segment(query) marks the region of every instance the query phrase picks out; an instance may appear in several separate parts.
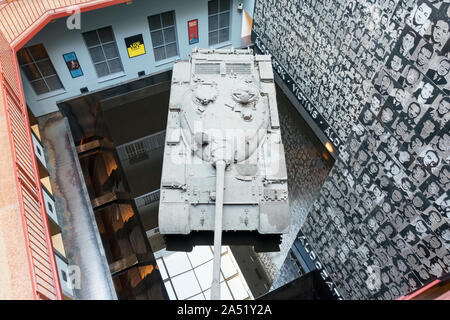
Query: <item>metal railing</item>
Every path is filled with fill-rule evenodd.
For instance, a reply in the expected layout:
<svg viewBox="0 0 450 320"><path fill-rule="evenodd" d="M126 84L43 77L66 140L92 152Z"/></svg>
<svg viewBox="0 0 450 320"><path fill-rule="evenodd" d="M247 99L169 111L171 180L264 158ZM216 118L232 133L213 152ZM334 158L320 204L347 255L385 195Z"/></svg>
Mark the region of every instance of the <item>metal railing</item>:
<svg viewBox="0 0 450 320"><path fill-rule="evenodd" d="M160 189L148 193L135 198L135 203L137 208L143 207L160 200Z"/></svg>
<svg viewBox="0 0 450 320"><path fill-rule="evenodd" d="M156 149L160 148L164 146L165 142L166 131L164 130L148 136L143 137L127 143L117 146L116 149L120 160L123 161L137 159L144 154Z"/></svg>

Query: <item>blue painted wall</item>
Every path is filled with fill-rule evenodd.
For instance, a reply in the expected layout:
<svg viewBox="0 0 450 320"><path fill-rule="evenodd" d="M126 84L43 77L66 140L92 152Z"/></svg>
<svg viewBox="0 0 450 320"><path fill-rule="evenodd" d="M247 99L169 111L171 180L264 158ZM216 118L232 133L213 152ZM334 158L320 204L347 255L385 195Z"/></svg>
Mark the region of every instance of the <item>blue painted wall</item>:
<svg viewBox="0 0 450 320"><path fill-rule="evenodd" d="M130 4L123 4L81 14L81 30L69 30L66 26L66 18L59 19L49 24L34 37L26 46L43 43L54 66L64 86L64 92L59 92L55 95L37 96L22 72L22 76L25 94L28 105L36 116L41 116L58 110L56 102L61 100L80 95L80 88L87 87L91 91L115 85L121 82L137 78L139 70L148 74L172 68L173 61L167 62L163 64L155 62L147 16L174 10L175 14L179 59L187 59L192 49L196 46L203 48L208 48L208 0L192 0L188 1L172 0L159 1L135 0ZM125 72L118 77L104 81L99 80L81 33L107 26L112 26ZM231 20L230 41L226 47L239 47L241 42L242 11L237 10L238 3L243 3L246 11L253 11L253 1L245 1L231 0ZM147 54L129 59L124 38L142 33ZM73 80L63 58L63 54L75 51L84 74L84 75ZM187 21L198 18L199 30L199 44L188 45L188 34Z"/></svg>
<svg viewBox="0 0 450 320"><path fill-rule="evenodd" d="M253 18L254 12L255 0L245 0L240 2L243 2L244 8L247 12L251 18Z"/></svg>

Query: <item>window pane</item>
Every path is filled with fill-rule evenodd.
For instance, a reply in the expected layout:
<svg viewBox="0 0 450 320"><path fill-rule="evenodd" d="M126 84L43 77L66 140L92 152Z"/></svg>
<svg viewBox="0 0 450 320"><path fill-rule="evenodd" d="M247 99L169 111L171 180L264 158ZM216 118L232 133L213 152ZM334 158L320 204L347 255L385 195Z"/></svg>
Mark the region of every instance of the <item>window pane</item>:
<svg viewBox="0 0 450 320"><path fill-rule="evenodd" d="M152 15L154 16L150 16L149 19L150 28L151 30L160 29L161 27L160 15Z"/></svg>
<svg viewBox="0 0 450 320"><path fill-rule="evenodd" d="M96 47L89 49L90 54L92 59L94 63L100 62L105 60L105 56L104 56L102 48L99 46L97 47Z"/></svg>
<svg viewBox="0 0 450 320"><path fill-rule="evenodd" d="M115 60L110 60L108 61L111 73L115 73L119 72L123 70L122 67L120 59L113 59Z"/></svg>
<svg viewBox="0 0 450 320"><path fill-rule="evenodd" d="M48 55L43 45L34 45L36 46L32 46L28 47L29 50L34 59L35 60L39 60L48 58Z"/></svg>
<svg viewBox="0 0 450 320"><path fill-rule="evenodd" d="M44 77L56 74L56 72L50 60L47 59L47 60L42 61L37 63L37 66L41 72Z"/></svg>
<svg viewBox="0 0 450 320"><path fill-rule="evenodd" d="M174 24L174 19L173 12L167 12L165 13L161 14L162 18L163 27L173 26Z"/></svg>
<svg viewBox="0 0 450 320"><path fill-rule="evenodd" d="M208 19L208 23L209 31L214 31L212 30L218 29L218 15L213 15L215 16L210 16Z"/></svg>
<svg viewBox="0 0 450 320"><path fill-rule="evenodd" d="M149 17L149 20L151 32L152 44L154 49L155 61L163 60L178 55L178 51L176 43L176 34L174 16L174 12L172 11ZM163 28L160 30L154 32L155 28ZM157 19L157 18L162 21L162 25Z"/></svg>
<svg viewBox="0 0 450 320"><path fill-rule="evenodd" d="M166 46L166 50L167 58L173 57L178 55L177 48L177 47L176 43L173 43Z"/></svg>
<svg viewBox="0 0 450 320"><path fill-rule="evenodd" d="M176 41L175 32L175 28L173 27L165 29L164 30L164 37L165 43L175 42Z"/></svg>
<svg viewBox="0 0 450 320"><path fill-rule="evenodd" d="M218 43L218 31L213 31L215 32L210 32L209 35L209 46L214 45Z"/></svg>
<svg viewBox="0 0 450 320"><path fill-rule="evenodd" d="M220 0L220 12L225 11L230 9L230 1L228 0Z"/></svg>
<svg viewBox="0 0 450 320"><path fill-rule="evenodd" d="M229 12L225 12L227 13L221 13L220 15L219 24L219 28L228 27L229 25Z"/></svg>
<svg viewBox="0 0 450 320"><path fill-rule="evenodd" d="M219 30L219 43L221 43L229 40L229 28L227 28Z"/></svg>
<svg viewBox="0 0 450 320"><path fill-rule="evenodd" d="M119 72L123 70L119 54L112 27L108 27L102 28L95 31L84 34L85 38L89 39L94 37L93 32L98 33L97 42L96 44L92 39L89 43L94 45L88 49L95 67L98 77L103 77L113 73Z"/></svg>
<svg viewBox="0 0 450 320"><path fill-rule="evenodd" d="M30 65L26 65L22 66L22 69L29 81L35 80L41 78L41 76L38 70L34 64L28 64Z"/></svg>
<svg viewBox="0 0 450 320"><path fill-rule="evenodd" d="M118 57L119 56L118 53L117 48L115 43L111 43L103 46L104 52L106 56L107 59L113 59Z"/></svg>
<svg viewBox="0 0 450 320"><path fill-rule="evenodd" d="M209 1L208 4L208 14L211 15L209 14L214 14L218 12L218 0L212 0L214 1Z"/></svg>
<svg viewBox="0 0 450 320"><path fill-rule="evenodd" d="M155 49L154 48L155 60L156 61L162 60L166 58L165 54L165 50L164 47L160 47Z"/></svg>
<svg viewBox="0 0 450 320"><path fill-rule="evenodd" d="M97 45L100 43L97 34L97 33L95 30L93 31L83 33L83 36L85 40L87 46L89 47Z"/></svg>
<svg viewBox="0 0 450 320"><path fill-rule="evenodd" d="M54 76L50 76L52 77L45 78L45 80L47 83L50 89L50 91L57 90L63 88L62 84L58 76L56 75Z"/></svg>
<svg viewBox="0 0 450 320"><path fill-rule="evenodd" d="M101 62L103 63L96 64L95 66L97 73L98 77L102 77L108 75L109 73L108 67L106 62Z"/></svg>
<svg viewBox="0 0 450 320"><path fill-rule="evenodd" d="M41 80L34 81L30 83L32 86L36 94L38 95L49 92L49 90L47 86L44 81L45 80L39 79Z"/></svg>
<svg viewBox="0 0 450 320"><path fill-rule="evenodd" d="M162 31L160 30L161 31L151 32L151 34L153 47L157 47L162 45L164 44L163 35Z"/></svg>
<svg viewBox="0 0 450 320"><path fill-rule="evenodd" d="M24 64L28 64L28 63L32 62L32 60L31 56L25 48L21 49L17 52L18 61L20 65Z"/></svg>
<svg viewBox="0 0 450 320"><path fill-rule="evenodd" d="M101 42L103 43L115 41L114 40L113 32L111 27L107 27L105 28L99 29L98 32L100 39Z"/></svg>

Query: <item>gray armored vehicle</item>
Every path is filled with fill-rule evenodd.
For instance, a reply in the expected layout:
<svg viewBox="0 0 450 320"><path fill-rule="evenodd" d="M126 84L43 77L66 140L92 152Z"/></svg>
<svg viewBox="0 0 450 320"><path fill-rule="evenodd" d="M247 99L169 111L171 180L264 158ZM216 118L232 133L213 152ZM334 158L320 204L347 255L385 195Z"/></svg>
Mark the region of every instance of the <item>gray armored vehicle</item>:
<svg viewBox="0 0 450 320"><path fill-rule="evenodd" d="M283 144L281 138L273 74L270 57L265 55L253 55L252 50L230 50L194 49L189 61L179 61L174 64L171 89L161 185L159 216L159 232L166 236L166 242L181 235L184 241L194 234L214 231L215 252L220 252L223 232L225 242L235 245L234 239L246 233L252 235L248 239L257 238L263 241L273 241L274 237L288 232L290 224L287 177Z"/></svg>

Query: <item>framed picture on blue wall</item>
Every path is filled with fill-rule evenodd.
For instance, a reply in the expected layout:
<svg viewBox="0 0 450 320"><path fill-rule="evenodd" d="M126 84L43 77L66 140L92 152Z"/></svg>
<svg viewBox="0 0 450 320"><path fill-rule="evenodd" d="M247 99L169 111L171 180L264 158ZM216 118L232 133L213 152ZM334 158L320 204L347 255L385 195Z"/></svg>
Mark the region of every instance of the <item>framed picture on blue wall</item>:
<svg viewBox="0 0 450 320"><path fill-rule="evenodd" d="M129 58L131 58L142 55L146 54L146 52L142 34L139 34L126 38L125 37L125 41Z"/></svg>
<svg viewBox="0 0 450 320"><path fill-rule="evenodd" d="M191 45L199 42L198 27L198 19L196 19L188 21L188 27L189 41L189 45Z"/></svg>
<svg viewBox="0 0 450 320"><path fill-rule="evenodd" d="M65 61L70 73L73 79L84 75L76 55L75 52L72 52L70 53L63 54L64 61Z"/></svg>

